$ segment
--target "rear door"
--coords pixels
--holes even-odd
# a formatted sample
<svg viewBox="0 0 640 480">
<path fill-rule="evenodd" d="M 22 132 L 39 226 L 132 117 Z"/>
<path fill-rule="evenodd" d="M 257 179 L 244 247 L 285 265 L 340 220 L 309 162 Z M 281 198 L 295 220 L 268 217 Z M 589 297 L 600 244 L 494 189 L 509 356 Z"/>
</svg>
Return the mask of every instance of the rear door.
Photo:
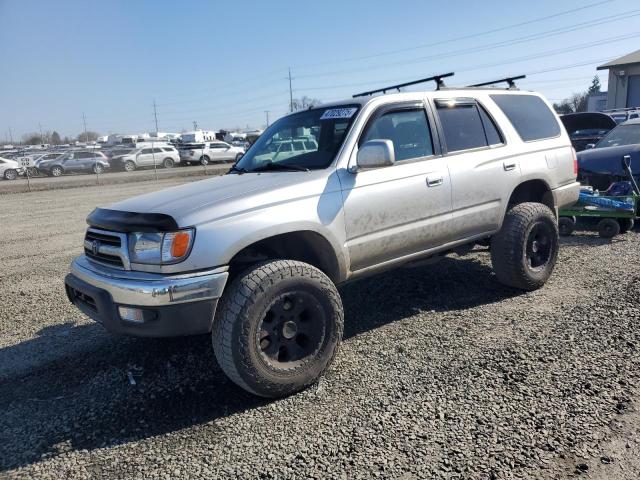
<svg viewBox="0 0 640 480">
<path fill-rule="evenodd" d="M 494 231 L 499 228 L 504 205 L 520 179 L 520 171 L 518 159 L 510 156 L 506 146 L 505 136 L 484 106 L 472 98 L 436 98 L 434 102 L 437 119 L 443 142 L 443 146 L 451 179 L 452 197 L 452 217 L 450 228 L 452 236 L 456 239 L 462 239 Z"/>
</svg>

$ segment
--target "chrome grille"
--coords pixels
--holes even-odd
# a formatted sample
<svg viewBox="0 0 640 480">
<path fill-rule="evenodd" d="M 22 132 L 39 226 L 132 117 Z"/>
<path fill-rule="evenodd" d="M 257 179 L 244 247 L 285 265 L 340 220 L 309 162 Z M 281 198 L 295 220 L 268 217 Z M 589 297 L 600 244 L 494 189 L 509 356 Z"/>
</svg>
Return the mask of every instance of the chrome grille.
<svg viewBox="0 0 640 480">
<path fill-rule="evenodd" d="M 125 269 L 130 269 L 127 248 L 127 239 L 126 234 L 89 228 L 86 233 L 84 243 L 84 247 L 85 255 L 91 260 L 114 268 Z"/>
</svg>

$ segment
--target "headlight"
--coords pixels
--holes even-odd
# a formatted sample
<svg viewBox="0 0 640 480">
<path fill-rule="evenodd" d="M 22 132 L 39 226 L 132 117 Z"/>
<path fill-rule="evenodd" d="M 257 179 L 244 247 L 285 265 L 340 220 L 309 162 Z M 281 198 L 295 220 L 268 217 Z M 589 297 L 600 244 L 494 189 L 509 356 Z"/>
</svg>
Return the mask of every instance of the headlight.
<svg viewBox="0 0 640 480">
<path fill-rule="evenodd" d="M 182 231 L 164 233 L 156 232 L 148 232 L 133 233 L 129 235 L 129 249 L 130 259 L 132 263 L 150 264 L 160 264 L 175 263 L 185 258 L 190 251 L 194 236 L 194 229 L 180 230 Z"/>
</svg>

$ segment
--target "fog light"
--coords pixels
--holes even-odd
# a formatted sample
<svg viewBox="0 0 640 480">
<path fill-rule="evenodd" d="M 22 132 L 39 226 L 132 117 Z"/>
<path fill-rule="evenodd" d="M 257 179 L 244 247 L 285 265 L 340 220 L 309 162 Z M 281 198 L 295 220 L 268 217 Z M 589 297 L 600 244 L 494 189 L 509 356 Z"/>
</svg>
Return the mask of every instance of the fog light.
<svg viewBox="0 0 640 480">
<path fill-rule="evenodd" d="M 144 323 L 144 314 L 143 310 L 136 308 L 119 306 L 118 308 L 120 316 L 122 320 L 137 323 Z"/>
</svg>

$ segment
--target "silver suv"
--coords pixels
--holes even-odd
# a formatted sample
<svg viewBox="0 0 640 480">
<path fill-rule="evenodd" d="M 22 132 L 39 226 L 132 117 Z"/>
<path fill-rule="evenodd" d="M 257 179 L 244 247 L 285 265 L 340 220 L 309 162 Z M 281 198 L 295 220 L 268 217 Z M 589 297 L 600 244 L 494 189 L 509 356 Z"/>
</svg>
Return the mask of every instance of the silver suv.
<svg viewBox="0 0 640 480">
<path fill-rule="evenodd" d="M 343 308 L 336 284 L 452 252 L 464 253 L 477 243 L 490 244 L 496 279 L 511 287 L 530 291 L 543 286 L 551 274 L 558 254 L 557 209 L 577 201 L 576 158 L 568 136 L 547 102 L 539 94 L 497 89 L 450 89 L 431 92 L 400 93 L 336 102 L 289 115 L 271 125 L 226 175 L 138 197 L 95 210 L 89 215 L 83 254 L 74 260 L 65 284 L 68 297 L 81 310 L 113 332 L 152 337 L 211 333 L 218 364 L 235 383 L 254 394 L 269 397 L 287 395 L 314 383 L 334 359 L 343 331 Z M 310 144 L 293 155 L 277 156 L 281 144 L 295 138 L 306 138 Z"/>
</svg>

